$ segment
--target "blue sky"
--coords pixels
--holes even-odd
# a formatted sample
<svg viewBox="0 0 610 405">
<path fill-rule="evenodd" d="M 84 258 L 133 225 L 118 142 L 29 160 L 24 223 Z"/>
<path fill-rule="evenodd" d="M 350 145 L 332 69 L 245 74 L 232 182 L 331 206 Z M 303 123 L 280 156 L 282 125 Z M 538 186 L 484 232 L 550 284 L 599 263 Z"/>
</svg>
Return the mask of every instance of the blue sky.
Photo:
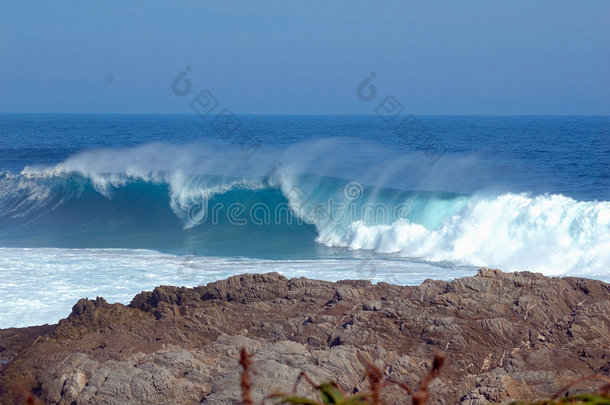
<svg viewBox="0 0 610 405">
<path fill-rule="evenodd" d="M 189 113 L 191 95 L 180 97 L 171 92 L 171 81 L 188 66 L 193 92 L 207 88 L 234 113 L 273 114 L 371 114 L 375 107 L 356 98 L 356 87 L 372 72 L 377 73 L 373 82 L 380 96 L 394 95 L 409 113 L 421 114 L 610 114 L 610 1 L 367 1 L 155 1 L 46 1 L 40 2 L 0 1 L 0 112 Z"/>
</svg>

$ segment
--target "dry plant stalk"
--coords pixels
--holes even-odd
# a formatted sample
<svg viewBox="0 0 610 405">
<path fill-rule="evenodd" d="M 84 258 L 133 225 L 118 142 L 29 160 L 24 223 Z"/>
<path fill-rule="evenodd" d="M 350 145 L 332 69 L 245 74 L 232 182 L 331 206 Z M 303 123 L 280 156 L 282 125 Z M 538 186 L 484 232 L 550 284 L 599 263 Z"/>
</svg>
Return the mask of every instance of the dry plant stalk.
<svg viewBox="0 0 610 405">
<path fill-rule="evenodd" d="M 369 359 L 368 359 L 362 354 L 358 352 L 357 356 L 361 363 L 365 364 L 366 370 L 365 378 L 369 380 L 371 386 L 370 393 L 373 405 L 382 405 L 381 394 L 383 389 L 388 383 L 383 379 L 384 375 L 383 371 Z"/>
<path fill-rule="evenodd" d="M 268 399 L 280 399 L 281 403 L 318 405 L 331 404 L 338 404 L 383 405 L 382 392 L 387 385 L 394 384 L 405 390 L 412 398 L 412 405 L 425 405 L 429 400 L 429 386 L 433 379 L 437 377 L 444 362 L 444 356 L 440 354 L 435 354 L 431 369 L 422 379 L 415 392 L 407 384 L 393 380 L 389 378 L 385 379 L 383 371 L 364 355 L 358 354 L 358 358 L 366 368 L 365 378 L 369 380 L 371 387 L 369 391 L 348 396 L 335 381 L 318 385 L 302 370 L 293 386 L 292 395 L 281 392 L 272 393 L 263 399 L 263 403 Z M 251 357 L 243 347 L 241 351 L 240 363 L 243 369 L 241 377 L 242 400 L 245 405 L 253 405 L 253 401 L 250 393 L 251 385 L 249 373 L 252 364 Z M 318 402 L 314 400 L 296 396 L 297 386 L 303 379 L 318 392 L 324 402 Z"/>
<path fill-rule="evenodd" d="M 551 399 L 557 399 L 561 394 L 565 392 L 570 388 L 582 382 L 591 381 L 596 381 L 594 380 L 603 381 L 607 383 L 599 389 L 597 393 L 601 395 L 610 396 L 610 378 L 606 376 L 598 374 L 592 374 L 594 375 L 587 376 L 576 380 L 566 385 L 559 390 Z"/>
<path fill-rule="evenodd" d="M 245 405 L 253 405 L 253 402 L 250 391 L 251 385 L 249 374 L 249 369 L 252 364 L 251 355 L 247 353 L 246 347 L 242 347 L 240 355 L 240 362 L 239 362 L 243 369 L 243 371 L 241 374 L 241 380 L 242 400 Z"/>
<path fill-rule="evenodd" d="M 428 373 L 421 380 L 416 391 L 414 391 L 404 383 L 396 381 L 397 380 L 388 379 L 388 381 L 401 387 L 412 397 L 412 405 L 424 405 L 428 403 L 429 399 L 429 386 L 433 380 L 433 379 L 437 377 L 444 363 L 445 357 L 439 353 L 435 353 L 432 367 Z"/>
<path fill-rule="evenodd" d="M 17 384 L 10 388 L 10 392 L 12 395 L 14 401 L 28 405 L 42 405 L 45 403 L 41 399 L 36 396 L 28 389 L 24 386 L 20 384 Z"/>
<path fill-rule="evenodd" d="M 306 372 L 301 370 L 301 371 L 293 387 L 292 393 L 296 395 L 298 386 L 301 380 L 301 379 L 305 379 L 314 389 L 318 389 L 318 385 L 305 373 Z"/>
<path fill-rule="evenodd" d="M 374 363 L 369 363 L 367 368 L 366 377 L 370 382 L 371 386 L 371 390 L 373 405 L 381 405 L 381 392 L 385 385 L 383 381 L 383 373 Z"/>
</svg>

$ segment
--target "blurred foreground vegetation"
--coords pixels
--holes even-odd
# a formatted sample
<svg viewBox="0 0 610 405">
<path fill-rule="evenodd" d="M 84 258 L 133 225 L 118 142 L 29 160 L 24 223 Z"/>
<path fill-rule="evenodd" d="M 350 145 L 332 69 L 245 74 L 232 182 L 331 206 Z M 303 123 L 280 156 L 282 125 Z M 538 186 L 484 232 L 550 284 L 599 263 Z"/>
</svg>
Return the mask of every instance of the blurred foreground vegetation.
<svg viewBox="0 0 610 405">
<path fill-rule="evenodd" d="M 366 377 L 370 383 L 371 388 L 367 391 L 351 395 L 344 392 L 338 384 L 333 381 L 317 385 L 303 371 L 299 376 L 291 393 L 277 392 L 267 396 L 263 399 L 263 403 L 267 403 L 270 399 L 274 404 L 289 405 L 385 405 L 382 395 L 383 389 L 389 385 L 395 385 L 405 390 L 405 404 L 410 400 L 412 405 L 427 405 L 430 399 L 429 386 L 433 379 L 437 377 L 444 363 L 444 355 L 436 354 L 431 368 L 428 373 L 424 375 L 416 389 L 411 389 L 407 384 L 384 377 L 383 373 L 376 365 L 365 359 L 361 359 L 367 367 Z M 552 399 L 540 400 L 533 402 L 512 402 L 511 405 L 555 405 L 560 404 L 585 405 L 610 405 L 610 378 L 599 375 L 593 375 L 575 381 L 560 390 Z M 250 391 L 251 387 L 250 374 L 252 364 L 250 357 L 245 348 L 242 348 L 240 362 L 243 369 L 241 376 L 242 402 L 246 405 L 254 405 Z M 591 394 L 568 396 L 558 399 L 559 396 L 573 386 L 587 380 L 600 380 L 606 383 L 597 393 Z M 303 379 L 314 388 L 318 395 L 319 399 L 313 399 L 296 395 L 297 386 Z"/>
</svg>

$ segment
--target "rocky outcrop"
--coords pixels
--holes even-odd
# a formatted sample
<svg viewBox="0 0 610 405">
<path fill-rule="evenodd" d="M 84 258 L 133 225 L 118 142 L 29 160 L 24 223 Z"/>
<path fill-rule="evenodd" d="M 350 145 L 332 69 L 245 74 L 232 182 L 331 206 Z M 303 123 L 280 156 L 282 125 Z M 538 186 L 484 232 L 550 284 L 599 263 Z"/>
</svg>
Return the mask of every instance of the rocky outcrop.
<svg viewBox="0 0 610 405">
<path fill-rule="evenodd" d="M 517 397 L 527 399 L 549 396 L 571 380 L 595 373 L 610 374 L 610 284 L 579 278 L 549 278 L 534 273 L 511 273 L 482 269 L 476 276 L 447 282 L 428 280 L 416 287 L 357 281 L 329 282 L 305 279 L 288 279 L 276 273 L 242 275 L 191 289 L 164 286 L 136 295 L 129 306 L 108 303 L 102 299 L 78 301 L 69 317 L 52 326 L 0 331 L 0 357 L 4 362 L 0 382 L 2 404 L 9 402 L 17 384 L 31 390 L 49 404 L 194 404 L 239 404 L 239 354 L 242 346 L 253 352 L 253 394 L 257 400 L 277 390 L 290 390 L 302 369 L 318 382 L 334 379 L 349 393 L 367 389 L 364 377 L 366 360 L 377 363 L 388 376 L 414 387 L 428 368 L 435 350 L 447 354 L 446 366 L 431 387 L 433 404 L 468 404 L 501 403 Z M 385 394 L 388 403 L 406 403 L 404 391 L 390 387 Z M 303 394 L 313 394 L 304 383 L 299 388 Z"/>
</svg>

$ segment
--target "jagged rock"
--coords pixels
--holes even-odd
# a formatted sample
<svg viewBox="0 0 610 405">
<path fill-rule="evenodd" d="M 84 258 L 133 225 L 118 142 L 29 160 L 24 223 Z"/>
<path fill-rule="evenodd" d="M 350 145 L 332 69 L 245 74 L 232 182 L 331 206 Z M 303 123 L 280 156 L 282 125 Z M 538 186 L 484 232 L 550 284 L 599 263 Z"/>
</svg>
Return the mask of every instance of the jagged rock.
<svg viewBox="0 0 610 405">
<path fill-rule="evenodd" d="M 382 302 L 381 301 L 373 300 L 368 300 L 363 303 L 363 310 L 366 311 L 377 311 L 381 310 L 382 306 Z"/>
<path fill-rule="evenodd" d="M 447 353 L 446 367 L 431 386 L 432 404 L 462 404 L 507 403 L 513 398 L 530 399 L 548 396 L 570 381 L 594 373 L 610 374 L 610 286 L 602 282 L 578 278 L 549 278 L 535 273 L 504 273 L 498 270 L 481 269 L 477 275 L 448 282 L 429 280 L 416 287 L 345 280 L 336 283 L 304 279 L 288 279 L 276 273 L 242 275 L 194 288 L 162 287 L 136 295 L 129 306 L 108 303 L 102 298 L 78 301 L 69 317 L 54 325 L 0 331 L 0 358 L 5 362 L 0 373 L 0 402 L 10 404 L 15 382 L 27 386 L 50 404 L 95 404 L 118 403 L 159 404 L 235 404 L 240 402 L 239 356 L 242 346 L 253 354 L 253 395 L 257 401 L 277 390 L 290 390 L 302 369 L 317 382 L 335 379 L 348 393 L 368 389 L 363 378 L 367 361 L 377 364 L 387 375 L 414 388 L 429 367 L 434 351 Z M 396 387 L 386 390 L 386 401 L 391 404 L 406 404 L 406 393 Z M 302 382 L 298 389 L 301 394 L 312 394 L 311 388 Z"/>
</svg>

